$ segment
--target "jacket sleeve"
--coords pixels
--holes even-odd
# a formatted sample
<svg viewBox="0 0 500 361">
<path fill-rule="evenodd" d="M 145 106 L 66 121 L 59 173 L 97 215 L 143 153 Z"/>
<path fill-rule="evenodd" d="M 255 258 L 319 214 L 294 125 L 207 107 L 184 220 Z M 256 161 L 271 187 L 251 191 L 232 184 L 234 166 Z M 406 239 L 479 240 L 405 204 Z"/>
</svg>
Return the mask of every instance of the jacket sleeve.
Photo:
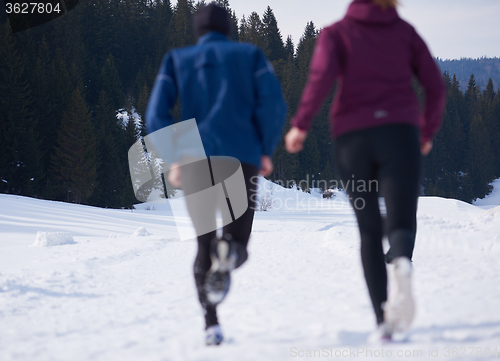
<svg viewBox="0 0 500 361">
<path fill-rule="evenodd" d="M 263 155 L 272 156 L 281 138 L 284 124 L 286 117 L 286 105 L 283 98 L 280 84 L 275 75 L 274 70 L 271 64 L 259 49 L 257 52 L 253 75 L 255 87 L 255 106 L 254 117 L 259 135 L 260 135 L 262 147 L 261 152 Z"/>
<path fill-rule="evenodd" d="M 299 107 L 297 112 L 291 123 L 294 126 L 306 131 L 311 127 L 312 120 L 318 111 L 325 98 L 331 90 L 334 83 L 340 71 L 339 50 L 335 45 L 333 35 L 326 29 L 322 30 L 317 39 L 310 67 L 310 71 L 307 84 L 303 92 Z"/>
<path fill-rule="evenodd" d="M 177 97 L 177 86 L 175 76 L 173 60 L 171 54 L 167 54 L 164 58 L 154 84 L 150 97 L 146 112 L 146 125 L 147 133 L 150 134 L 165 127 L 173 124 L 174 122 L 170 112 L 175 104 Z"/>
<path fill-rule="evenodd" d="M 446 87 L 440 71 L 437 65 L 431 55 L 423 39 L 415 32 L 413 44 L 413 70 L 423 89 L 425 94 L 425 108 L 423 113 L 420 118 L 421 136 L 422 141 L 426 141 L 430 140 L 436 135 L 440 128 L 444 109 L 446 101 Z"/>
</svg>

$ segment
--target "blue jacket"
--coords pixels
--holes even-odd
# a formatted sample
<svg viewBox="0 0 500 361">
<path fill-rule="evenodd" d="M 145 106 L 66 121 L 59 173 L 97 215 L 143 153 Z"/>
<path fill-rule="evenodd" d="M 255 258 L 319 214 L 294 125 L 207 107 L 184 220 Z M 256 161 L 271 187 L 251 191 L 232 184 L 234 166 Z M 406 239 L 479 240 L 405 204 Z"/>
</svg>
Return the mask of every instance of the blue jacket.
<svg viewBox="0 0 500 361">
<path fill-rule="evenodd" d="M 196 45 L 172 50 L 164 58 L 153 88 L 146 113 L 147 132 L 150 133 L 175 123 L 170 113 L 179 96 L 182 110 L 181 120 L 195 118 L 207 156 L 229 156 L 237 158 L 240 162 L 254 165 L 260 168 L 260 159 L 262 155 L 272 156 L 281 137 L 286 114 L 286 108 L 279 83 L 269 62 L 261 50 L 250 44 L 230 41 L 223 33 L 211 32 L 201 37 Z"/>
</svg>

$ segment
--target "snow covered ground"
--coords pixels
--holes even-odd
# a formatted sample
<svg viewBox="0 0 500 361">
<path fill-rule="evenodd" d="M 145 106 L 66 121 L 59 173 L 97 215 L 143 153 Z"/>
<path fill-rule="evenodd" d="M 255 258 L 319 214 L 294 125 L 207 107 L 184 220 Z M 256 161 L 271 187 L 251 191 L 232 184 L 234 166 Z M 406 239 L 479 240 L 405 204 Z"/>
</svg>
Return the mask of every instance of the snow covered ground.
<svg viewBox="0 0 500 361">
<path fill-rule="evenodd" d="M 0 360 L 62 360 L 67 361 L 90 360 L 200 360 L 235 361 L 244 360 L 383 359 L 486 360 L 500 358 L 500 237 L 500 185 L 497 180 L 488 210 L 457 201 L 431 197 L 420 198 L 419 228 L 414 259 L 414 287 L 418 309 L 414 326 L 405 338 L 385 346 L 368 345 L 367 337 L 374 328 L 374 318 L 362 273 L 359 254 L 359 238 L 353 213 L 340 192 L 331 200 L 322 200 L 319 195 L 275 188 L 275 210 L 257 213 L 250 245 L 250 260 L 233 277 L 233 286 L 226 300 L 219 308 L 219 317 L 227 342 L 219 347 L 206 347 L 203 343 L 203 322 L 191 273 L 195 250 L 194 241 L 180 242 L 171 213 L 166 205 L 142 205 L 140 210 L 109 210 L 0 194 Z M 48 246 L 51 242 L 68 244 Z M 287 207 L 281 206 L 288 199 Z"/>
</svg>

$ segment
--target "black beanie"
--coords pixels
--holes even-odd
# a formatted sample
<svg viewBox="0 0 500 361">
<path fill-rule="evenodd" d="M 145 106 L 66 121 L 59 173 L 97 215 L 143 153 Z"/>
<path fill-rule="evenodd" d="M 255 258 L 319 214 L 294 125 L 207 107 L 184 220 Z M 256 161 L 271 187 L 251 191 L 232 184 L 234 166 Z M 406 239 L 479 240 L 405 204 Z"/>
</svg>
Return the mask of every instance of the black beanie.
<svg viewBox="0 0 500 361">
<path fill-rule="evenodd" d="M 206 6 L 202 6 L 194 15 L 193 21 L 194 25 L 194 31 L 197 38 L 198 38 L 211 31 L 217 31 L 229 36 L 230 30 L 229 15 L 227 11 L 223 8 L 219 6 L 214 3 L 210 3 L 210 4 Z"/>
</svg>

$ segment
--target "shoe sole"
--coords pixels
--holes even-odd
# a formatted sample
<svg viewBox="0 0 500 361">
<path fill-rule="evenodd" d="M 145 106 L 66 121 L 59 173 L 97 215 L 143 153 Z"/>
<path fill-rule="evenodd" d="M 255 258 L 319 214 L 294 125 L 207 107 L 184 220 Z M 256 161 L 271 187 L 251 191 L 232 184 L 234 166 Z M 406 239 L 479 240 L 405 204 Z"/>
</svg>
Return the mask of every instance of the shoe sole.
<svg viewBox="0 0 500 361">
<path fill-rule="evenodd" d="M 207 295 L 207 299 L 213 306 L 217 305 L 223 301 L 229 290 L 230 282 L 230 260 L 229 262 L 230 244 L 225 240 L 218 240 L 214 246 L 210 255 L 212 264 L 211 267 L 206 276 L 205 286 Z"/>
<path fill-rule="evenodd" d="M 225 272 L 229 271 L 229 264 L 230 266 L 229 258 L 230 246 L 228 242 L 224 240 L 219 240 L 215 247 L 215 252 L 211 252 L 211 262 L 212 260 L 211 270 L 213 273 L 218 272 Z"/>
<path fill-rule="evenodd" d="M 206 341 L 206 346 L 216 346 L 220 345 L 223 341 L 224 340 L 219 340 L 221 341 Z"/>
<path fill-rule="evenodd" d="M 210 270 L 206 277 L 205 286 L 207 299 L 211 304 L 215 306 L 222 302 L 226 296 L 229 290 L 230 282 L 230 276 L 229 272 L 219 272 L 211 273 Z M 214 281 L 214 278 L 218 278 L 218 279 Z"/>
<path fill-rule="evenodd" d="M 219 330 L 216 332 L 210 332 L 208 329 L 207 332 L 205 340 L 205 344 L 208 346 L 216 346 L 221 344 L 224 340 L 224 339 L 223 335 L 219 327 Z"/>
</svg>

